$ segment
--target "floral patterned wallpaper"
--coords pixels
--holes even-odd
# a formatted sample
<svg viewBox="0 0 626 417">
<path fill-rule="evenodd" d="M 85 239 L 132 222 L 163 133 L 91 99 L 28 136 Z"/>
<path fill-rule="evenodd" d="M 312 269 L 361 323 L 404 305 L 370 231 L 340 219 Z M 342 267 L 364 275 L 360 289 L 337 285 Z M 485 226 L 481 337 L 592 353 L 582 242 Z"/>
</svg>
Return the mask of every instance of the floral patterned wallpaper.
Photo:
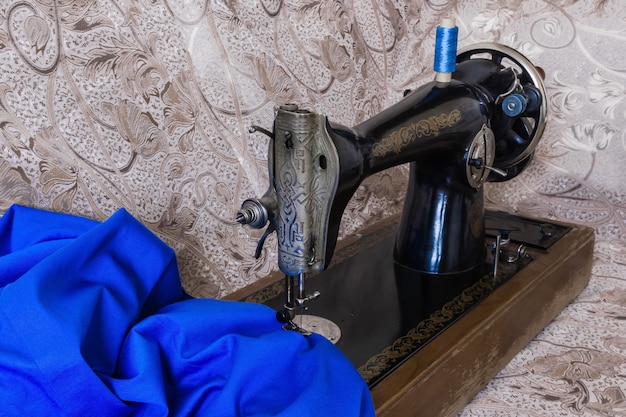
<svg viewBox="0 0 626 417">
<path fill-rule="evenodd" d="M 432 0 L 426 1 L 284 0 L 122 0 L 86 1 L 19 0 L 0 3 L 0 213 L 13 203 L 104 219 L 123 206 L 176 249 L 185 289 L 197 297 L 221 297 L 275 270 L 274 244 L 268 241 L 258 262 L 252 256 L 261 231 L 246 230 L 233 220 L 243 198 L 260 196 L 267 188 L 267 137 L 247 130 L 253 123 L 270 129 L 275 105 L 287 102 L 306 104 L 343 124 L 354 125 L 397 101 L 405 90 L 430 81 L 435 28 L 443 16 L 456 16 L 460 47 L 486 41 L 503 43 L 519 50 L 545 69 L 550 108 L 549 123 L 532 166 L 515 180 L 487 187 L 487 199 L 491 205 L 538 216 L 594 226 L 597 240 L 591 285 L 462 411 L 461 416 L 625 415 L 626 411 L 626 191 L 623 166 L 626 154 L 626 7 L 621 0 Z M 350 203 L 342 223 L 342 236 L 401 210 L 407 169 L 401 166 L 367 179 Z"/>
</svg>

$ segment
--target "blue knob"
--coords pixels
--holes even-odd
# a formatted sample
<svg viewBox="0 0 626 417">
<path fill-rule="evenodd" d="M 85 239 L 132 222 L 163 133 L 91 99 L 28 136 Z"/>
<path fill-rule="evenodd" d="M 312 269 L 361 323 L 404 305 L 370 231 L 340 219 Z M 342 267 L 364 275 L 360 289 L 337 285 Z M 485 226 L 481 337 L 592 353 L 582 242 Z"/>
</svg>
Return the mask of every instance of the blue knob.
<svg viewBox="0 0 626 417">
<path fill-rule="evenodd" d="M 519 115 L 526 110 L 527 102 L 525 97 L 519 93 L 515 93 L 506 97 L 502 103 L 502 109 L 505 114 L 510 117 L 514 117 Z"/>
</svg>

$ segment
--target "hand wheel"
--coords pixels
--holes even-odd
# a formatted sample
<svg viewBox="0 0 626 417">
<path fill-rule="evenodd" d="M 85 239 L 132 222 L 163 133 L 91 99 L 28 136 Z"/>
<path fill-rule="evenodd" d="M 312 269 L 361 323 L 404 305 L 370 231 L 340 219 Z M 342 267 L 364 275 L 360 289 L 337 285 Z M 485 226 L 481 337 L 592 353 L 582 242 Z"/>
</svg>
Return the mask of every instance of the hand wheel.
<svg viewBox="0 0 626 417">
<path fill-rule="evenodd" d="M 535 148 L 545 129 L 547 113 L 547 98 L 543 80 L 545 75 L 542 69 L 535 66 L 523 55 L 510 47 L 495 43 L 479 43 L 461 49 L 457 55 L 457 64 L 474 59 L 480 59 L 487 60 L 504 68 L 510 67 L 517 74 L 519 92 L 513 91 L 496 103 L 495 109 L 502 109 L 503 117 L 509 117 L 513 119 L 508 125 L 505 132 L 496 132 L 496 153 L 493 166 L 508 173 L 506 177 L 491 175 L 489 179 L 493 181 L 510 179 L 523 170 L 532 158 Z"/>
</svg>

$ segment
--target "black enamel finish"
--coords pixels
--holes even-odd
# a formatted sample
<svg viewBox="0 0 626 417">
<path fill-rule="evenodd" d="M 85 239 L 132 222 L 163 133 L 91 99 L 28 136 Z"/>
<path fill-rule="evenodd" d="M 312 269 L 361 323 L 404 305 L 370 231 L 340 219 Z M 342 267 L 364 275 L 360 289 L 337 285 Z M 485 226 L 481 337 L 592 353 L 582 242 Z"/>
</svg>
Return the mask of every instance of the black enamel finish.
<svg viewBox="0 0 626 417">
<path fill-rule="evenodd" d="M 363 179 L 372 174 L 403 163 L 411 163 L 411 174 L 402 223 L 395 248 L 396 261 L 405 267 L 421 272 L 443 274 L 456 273 L 479 267 L 484 255 L 483 198 L 482 191 L 469 185 L 466 172 L 467 156 L 471 143 L 484 126 L 494 129 L 495 140 L 510 148 L 509 142 L 517 143 L 516 138 L 511 139 L 515 119 L 504 116 L 495 99 L 510 89 L 515 79 L 512 71 L 491 60 L 473 59 L 458 64 L 452 82 L 445 84 L 432 82 L 408 94 L 398 103 L 361 124 L 352 128 L 330 123 L 328 129 L 338 151 L 341 167 L 338 190 L 333 202 L 329 222 L 326 258 L 328 264 L 333 254 L 340 223 L 345 207 Z M 396 149 L 380 152 L 374 151 L 403 129 L 413 127 L 454 113 L 461 115 L 459 120 L 430 133 L 416 134 Z"/>
</svg>

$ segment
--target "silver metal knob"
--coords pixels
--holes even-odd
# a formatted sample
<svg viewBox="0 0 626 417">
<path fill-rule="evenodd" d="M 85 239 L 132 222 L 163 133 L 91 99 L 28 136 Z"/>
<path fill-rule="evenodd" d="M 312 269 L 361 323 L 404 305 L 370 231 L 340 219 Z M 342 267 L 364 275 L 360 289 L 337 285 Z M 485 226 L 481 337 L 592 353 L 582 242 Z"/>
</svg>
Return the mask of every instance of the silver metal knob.
<svg viewBox="0 0 626 417">
<path fill-rule="evenodd" d="M 241 209 L 237 212 L 236 221 L 242 224 L 258 229 L 264 227 L 267 223 L 269 218 L 267 209 L 265 207 L 258 199 L 247 199 L 242 204 Z"/>
</svg>

